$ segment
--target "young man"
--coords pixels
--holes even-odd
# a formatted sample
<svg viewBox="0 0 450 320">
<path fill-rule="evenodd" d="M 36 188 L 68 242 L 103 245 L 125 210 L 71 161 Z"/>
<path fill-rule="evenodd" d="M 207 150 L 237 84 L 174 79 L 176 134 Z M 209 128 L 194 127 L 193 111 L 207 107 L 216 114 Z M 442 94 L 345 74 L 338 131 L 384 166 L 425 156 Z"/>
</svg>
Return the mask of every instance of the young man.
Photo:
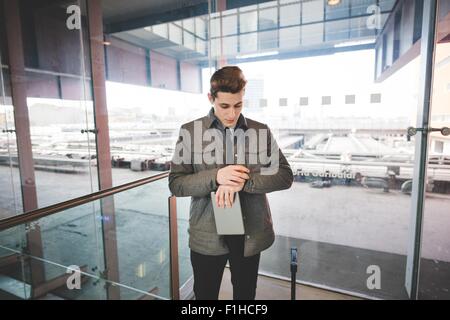
<svg viewBox="0 0 450 320">
<path fill-rule="evenodd" d="M 189 244 L 194 275 L 194 292 L 197 299 L 218 299 L 221 281 L 225 265 L 229 260 L 233 289 L 233 299 L 238 300 L 251 300 L 255 299 L 260 252 L 271 246 L 274 241 L 274 234 L 270 210 L 265 193 L 289 188 L 293 181 L 293 174 L 289 165 L 265 124 L 246 118 L 242 115 L 243 103 L 246 81 L 241 70 L 234 66 L 227 66 L 215 72 L 211 78 L 211 87 L 208 97 L 213 106 L 207 116 L 182 125 L 174 156 L 172 160 L 169 178 L 169 187 L 173 195 L 180 197 L 191 196 L 189 238 Z M 239 193 L 244 222 L 245 235 L 217 235 L 210 193 L 216 191 L 216 199 L 219 206 L 231 206 L 235 197 L 235 193 Z M 236 142 L 237 136 L 241 137 L 240 144 Z"/>
</svg>

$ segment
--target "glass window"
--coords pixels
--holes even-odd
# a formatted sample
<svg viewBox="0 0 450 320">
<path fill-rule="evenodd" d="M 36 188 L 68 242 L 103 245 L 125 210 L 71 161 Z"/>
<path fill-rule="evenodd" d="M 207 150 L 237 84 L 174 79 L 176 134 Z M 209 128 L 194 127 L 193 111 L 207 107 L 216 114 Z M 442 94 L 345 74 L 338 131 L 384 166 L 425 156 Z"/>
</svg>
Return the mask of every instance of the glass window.
<svg viewBox="0 0 450 320">
<path fill-rule="evenodd" d="M 194 35 L 186 31 L 184 31 L 183 34 L 183 38 L 184 46 L 192 50 L 195 50 L 196 48 L 195 40 Z"/>
<path fill-rule="evenodd" d="M 233 36 L 229 37 L 224 37 L 223 40 L 223 54 L 226 55 L 230 55 L 235 54 L 238 52 L 237 43 L 237 36 Z"/>
<path fill-rule="evenodd" d="M 230 15 L 235 14 L 239 11 L 236 9 L 229 9 L 231 10 L 227 10 L 222 12 L 222 16 L 226 16 Z"/>
<path fill-rule="evenodd" d="M 450 239 L 448 230 L 450 230 L 450 179 L 444 175 L 450 169 L 450 136 L 444 136 L 440 131 L 429 133 L 424 143 L 428 143 L 428 161 L 425 175 L 426 183 L 426 195 L 424 199 L 421 254 L 420 262 L 418 298 L 426 300 L 432 299 L 443 300 L 450 300 L 450 270 L 449 266 L 450 260 Z M 438 36 L 434 44 L 434 52 L 430 104 L 430 118 L 429 127 L 437 128 L 450 127 L 450 110 L 449 106 L 450 96 L 449 84 L 450 64 L 450 47 L 448 42 L 440 40 Z M 436 24 L 436 35 L 448 35 L 450 31 L 450 24 L 442 22 L 447 21 L 450 13 L 450 4 L 446 1 L 440 1 L 437 7 L 437 16 L 442 18 L 441 22 Z"/>
<path fill-rule="evenodd" d="M 345 104 L 355 104 L 355 95 L 346 95 L 345 98 Z"/>
<path fill-rule="evenodd" d="M 159 24 L 161 25 L 156 25 L 152 27 L 151 28 L 152 32 L 162 37 L 167 38 L 168 38 L 168 25 L 166 24 Z"/>
<path fill-rule="evenodd" d="M 170 23 L 169 26 L 169 40 L 177 44 L 182 44 L 182 29 L 178 26 L 172 23 Z"/>
<path fill-rule="evenodd" d="M 322 96 L 322 105 L 330 105 L 331 103 L 331 96 Z"/>
<path fill-rule="evenodd" d="M 280 48 L 284 48 L 297 47 L 300 45 L 300 27 L 298 26 L 296 27 L 284 28 L 279 30 L 279 42 Z"/>
<path fill-rule="evenodd" d="M 387 30 L 386 35 L 386 46 L 384 47 L 386 52 L 386 67 L 388 67 L 392 66 L 393 62 L 394 50 L 394 37 L 393 26 L 393 22 L 391 19 L 389 26 L 386 30 Z"/>
<path fill-rule="evenodd" d="M 370 103 L 381 103 L 381 94 L 377 93 L 373 94 L 371 94 L 370 97 Z"/>
<path fill-rule="evenodd" d="M 355 18 L 349 19 L 350 25 L 350 38 L 365 37 L 375 36 L 377 31 L 376 29 L 371 29 L 367 28 L 366 21 L 367 23 L 367 17 L 363 17 L 359 18 Z"/>
<path fill-rule="evenodd" d="M 414 21 L 414 6 L 410 5 L 404 5 L 402 9 L 403 9 L 401 23 L 402 23 L 401 27 L 400 38 L 400 55 L 404 54 L 411 46 L 413 43 Z"/>
<path fill-rule="evenodd" d="M 258 35 L 258 49 L 261 50 L 274 49 L 278 48 L 278 32 L 279 31 L 275 30 L 273 31 L 269 31 L 259 32 Z"/>
<path fill-rule="evenodd" d="M 211 56 L 215 57 L 219 57 L 221 54 L 221 39 L 211 39 L 210 42 L 211 46 L 210 50 L 211 54 Z"/>
<path fill-rule="evenodd" d="M 258 46 L 257 37 L 257 33 L 251 33 L 249 34 L 244 34 L 240 35 L 240 52 L 243 53 L 253 52 L 257 50 L 257 44 Z"/>
<path fill-rule="evenodd" d="M 220 16 L 219 18 L 215 18 L 210 20 L 210 34 L 211 38 L 215 38 L 220 37 L 221 33 L 221 23 Z"/>
<path fill-rule="evenodd" d="M 266 2 L 261 3 L 257 6 L 261 9 L 262 8 L 267 8 L 277 6 L 278 2 L 279 1 L 268 1 Z"/>
<path fill-rule="evenodd" d="M 279 106 L 287 106 L 288 104 L 288 99 L 286 98 L 280 98 L 279 101 Z"/>
<path fill-rule="evenodd" d="M 198 38 L 196 40 L 196 51 L 203 55 L 206 55 L 206 41 Z"/>
<path fill-rule="evenodd" d="M 295 25 L 300 25 L 300 4 L 295 4 L 293 5 L 289 5 L 280 7 L 280 27 Z"/>
<path fill-rule="evenodd" d="M 396 2 L 396 0 L 379 0 L 378 2 L 381 9 L 381 11 L 388 11 L 392 10 Z"/>
<path fill-rule="evenodd" d="M 320 0 L 312 0 L 314 1 L 302 2 L 302 24 L 314 22 L 319 22 L 324 20 L 324 1 Z"/>
<path fill-rule="evenodd" d="M 279 0 L 279 2 L 281 5 L 285 4 L 298 3 L 301 1 L 299 0 Z"/>
<path fill-rule="evenodd" d="M 188 19 L 183 20 L 183 28 L 190 32 L 191 33 L 195 33 L 195 20 L 192 18 Z"/>
<path fill-rule="evenodd" d="M 349 22 L 349 20 L 341 20 L 337 21 L 330 21 L 325 23 L 325 40 L 327 41 L 344 40 L 349 39 L 350 35 Z"/>
<path fill-rule="evenodd" d="M 269 9 L 260 10 L 259 13 L 259 30 L 263 30 L 277 28 L 278 24 L 278 12 L 277 8 L 271 8 Z"/>
<path fill-rule="evenodd" d="M 434 151 L 435 153 L 439 153 L 442 154 L 444 150 L 444 141 L 435 141 L 434 147 Z"/>
<path fill-rule="evenodd" d="M 240 20 L 239 18 L 240 24 L 240 32 L 243 33 L 257 31 L 258 21 L 257 16 L 257 12 L 255 11 L 250 11 L 252 12 L 242 13 L 240 15 Z"/>
<path fill-rule="evenodd" d="M 260 107 L 267 107 L 268 103 L 267 105 L 267 99 L 260 99 Z"/>
<path fill-rule="evenodd" d="M 237 33 L 237 17 L 236 15 L 233 15 L 229 16 L 223 17 L 222 24 L 223 32 L 223 36 L 232 35 L 238 34 Z"/>
<path fill-rule="evenodd" d="M 319 24 L 302 25 L 301 30 L 301 44 L 304 45 L 311 45 L 318 44 L 323 42 L 323 27 L 324 27 L 322 23 L 317 23 Z"/>
<path fill-rule="evenodd" d="M 370 6 L 372 6 L 376 5 L 373 0 L 352 0 L 351 3 L 351 16 L 354 16 L 365 15 L 372 12 L 371 10 L 368 10 Z"/>
<path fill-rule="evenodd" d="M 339 4 L 337 5 L 325 5 L 325 14 L 326 20 L 345 18 L 350 16 L 350 0 L 341 0 Z"/>
<path fill-rule="evenodd" d="M 195 18 L 195 34 L 199 37 L 203 39 L 207 38 L 206 37 L 206 21 L 201 18 Z"/>
<path fill-rule="evenodd" d="M 255 13 L 257 9 L 257 5 L 249 5 L 251 6 L 246 6 L 239 8 L 239 10 L 237 11 L 242 12 L 255 11 Z"/>
</svg>

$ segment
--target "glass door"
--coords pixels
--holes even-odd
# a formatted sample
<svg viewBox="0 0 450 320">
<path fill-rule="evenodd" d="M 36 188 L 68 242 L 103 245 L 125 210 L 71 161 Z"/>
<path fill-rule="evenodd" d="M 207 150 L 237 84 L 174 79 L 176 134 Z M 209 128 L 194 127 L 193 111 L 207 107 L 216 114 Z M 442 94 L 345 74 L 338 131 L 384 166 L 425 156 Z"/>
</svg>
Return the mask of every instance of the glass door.
<svg viewBox="0 0 450 320">
<path fill-rule="evenodd" d="M 416 250 L 409 260 L 416 265 L 411 266 L 411 280 L 417 280 L 416 284 L 411 282 L 411 298 L 449 300 L 450 296 L 450 237 L 448 231 L 450 227 L 450 110 L 450 94 L 450 3 L 446 1 L 437 1 L 437 7 L 424 8 L 425 15 L 428 9 L 430 20 L 430 32 L 431 36 L 429 41 L 430 69 L 429 77 L 426 81 L 430 99 L 425 100 L 425 110 L 429 110 L 429 114 L 423 114 L 423 123 L 417 122 L 424 128 L 428 128 L 426 134 L 421 136 L 425 144 L 423 170 L 423 184 L 423 193 L 417 187 L 419 201 L 423 202 L 423 206 L 418 206 L 418 211 L 414 221 L 416 226 L 414 243 Z M 436 20 L 431 20 L 434 14 L 436 9 Z M 435 28 L 434 33 L 431 28 Z M 415 169 L 419 171 L 419 166 Z"/>
<path fill-rule="evenodd" d="M 413 178 L 414 162 L 417 155 L 414 138 L 408 139 L 405 128 L 415 125 L 421 106 L 419 102 L 421 65 L 420 40 L 422 9 L 410 1 L 342 1 L 335 6 L 321 0 L 304 1 L 280 0 L 242 6 L 217 1 L 209 22 L 211 30 L 209 36 L 211 65 L 237 64 L 243 71 L 247 80 L 243 112 L 244 116 L 269 125 L 296 177 L 291 189 L 268 194 L 276 237 L 275 243 L 261 256 L 260 273 L 289 280 L 290 248 L 295 246 L 300 254 L 297 281 L 328 289 L 372 298 L 403 299 L 408 297 L 404 284 L 410 226 L 411 198 L 407 187 Z M 205 69 L 204 88 L 208 88 L 208 77 Z"/>
</svg>

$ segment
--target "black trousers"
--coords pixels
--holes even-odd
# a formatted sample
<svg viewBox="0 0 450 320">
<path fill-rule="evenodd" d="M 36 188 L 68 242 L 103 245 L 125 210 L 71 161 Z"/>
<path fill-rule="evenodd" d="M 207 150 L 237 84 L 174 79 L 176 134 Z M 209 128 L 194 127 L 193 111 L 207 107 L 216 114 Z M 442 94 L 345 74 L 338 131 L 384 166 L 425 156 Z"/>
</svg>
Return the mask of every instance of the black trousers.
<svg viewBox="0 0 450 320">
<path fill-rule="evenodd" d="M 197 300 L 217 300 L 219 295 L 219 291 L 226 262 L 229 261 L 231 276 L 231 280 L 233 287 L 233 300 L 254 300 L 256 292 L 258 271 L 260 258 L 260 254 L 249 257 L 244 257 L 244 235 L 228 235 L 224 236 L 226 244 L 229 250 L 229 254 L 216 256 L 204 255 L 198 253 L 191 250 L 191 263 L 193 268 L 194 280 L 194 292 Z"/>
</svg>

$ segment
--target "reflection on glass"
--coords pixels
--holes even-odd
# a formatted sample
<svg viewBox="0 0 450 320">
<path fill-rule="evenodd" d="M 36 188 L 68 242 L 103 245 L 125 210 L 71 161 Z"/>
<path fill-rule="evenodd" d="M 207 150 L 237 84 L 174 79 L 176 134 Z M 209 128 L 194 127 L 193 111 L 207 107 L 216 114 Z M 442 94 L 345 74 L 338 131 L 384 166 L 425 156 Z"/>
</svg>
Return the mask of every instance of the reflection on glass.
<svg viewBox="0 0 450 320">
<path fill-rule="evenodd" d="M 421 255 L 419 283 L 419 299 L 450 299 L 450 237 L 448 232 L 450 225 L 450 176 L 450 135 L 444 135 L 439 131 L 429 133 L 427 176 L 426 190 L 424 210 L 423 239 Z M 438 19 L 436 35 L 431 105 L 430 127 L 440 129 L 450 126 L 450 110 L 448 106 L 450 99 L 449 81 L 450 77 L 450 42 L 443 40 L 450 33 L 449 24 L 450 7 L 446 1 L 440 1 L 438 8 Z"/>
<path fill-rule="evenodd" d="M 16 213 L 22 213 L 20 195 L 23 190 L 28 190 L 23 196 L 23 202 L 28 210 L 49 205 L 93 192 L 97 187 L 92 177 L 95 173 L 96 157 L 94 136 L 82 130 L 94 129 L 93 113 L 90 86 L 90 62 L 85 56 L 89 47 L 85 18 L 78 28 L 69 28 L 66 9 L 72 6 L 80 7 L 80 15 L 86 15 L 79 1 L 68 2 L 62 7 L 59 1 L 48 1 L 43 5 L 33 2 L 19 8 L 22 26 L 19 37 L 24 44 L 22 52 L 16 52 L 9 56 L 9 52 L 2 52 L 2 73 L 14 72 L 7 64 L 17 59 L 25 61 L 24 70 L 14 70 L 24 75 L 20 77 L 26 86 L 26 91 L 17 89 L 9 77 L 2 77 L 2 88 L 11 88 L 3 93 L 2 115 L 5 107 L 11 111 L 6 111 L 10 128 L 16 130 L 6 135 L 2 133 L 2 153 L 6 145 L 3 140 L 8 141 L 10 159 L 3 159 L 1 168 L 3 177 L 6 167 L 11 165 L 10 172 L 11 177 L 22 175 L 22 188 L 11 187 L 16 183 L 3 184 L 2 194 L 13 193 L 16 199 L 15 204 L 12 198 L 5 200 L 5 205 L 15 206 Z M 0 29 L 6 33 L 8 26 L 6 21 L 2 19 Z M 27 142 L 28 130 L 31 138 L 31 151 Z M 75 177 L 70 188 L 66 185 Z M 6 37 L 2 37 L 2 41 L 11 41 Z M 16 136 L 22 135 L 22 143 Z"/>
<path fill-rule="evenodd" d="M 20 279 L 21 267 L 16 263 L 10 263 L 7 268 L 2 268 L 0 272 L 0 290 L 5 290 L 5 286 L 14 279 L 33 289 L 65 299 L 112 299 L 111 290 L 120 291 L 114 298 L 127 299 L 134 299 L 150 298 L 148 294 L 165 299 L 170 299 L 170 254 L 169 245 L 168 202 L 169 193 L 167 179 L 161 179 L 154 182 L 119 193 L 115 195 L 59 212 L 24 225 L 0 231 L 0 258 L 15 254 L 24 257 L 26 264 L 24 268 L 28 275 L 25 281 Z M 87 277 L 82 282 L 82 290 L 71 290 L 66 285 L 66 281 L 55 280 L 66 276 L 66 271 L 73 266 L 80 268 Z M 39 226 L 42 237 L 43 257 L 37 257 L 29 253 L 29 248 L 38 244 L 24 239 Z M 34 276 L 36 271 L 32 262 L 40 264 L 45 270 L 44 283 L 34 284 L 31 280 Z M 181 279 L 185 281 L 189 271 Z"/>
<path fill-rule="evenodd" d="M 6 36 L 4 23 L 0 22 L 0 184 L 2 187 L 2 191 L 0 194 L 0 219 L 12 216 L 22 212 L 22 202 L 20 184 L 20 177 L 14 167 L 13 163 L 17 163 L 17 149 L 14 131 L 14 114 L 11 99 L 11 92 L 8 69 L 7 50 L 6 44 L 3 40 Z M 0 8 L 0 21 L 4 21 L 3 10 Z"/>
<path fill-rule="evenodd" d="M 23 212 L 20 182 L 20 174 L 17 168 L 17 159 L 18 161 L 16 141 L 14 130 L 14 116 L 13 107 L 11 103 L 11 94 L 7 84 L 9 80 L 7 77 L 7 70 L 3 66 L 1 59 L 2 55 L 0 55 L 0 131 L 0 184 L 2 187 L 2 191 L 0 194 L 0 219 L 6 218 Z"/>
<path fill-rule="evenodd" d="M 120 283 L 133 288 L 154 293 L 170 299 L 170 254 L 169 245 L 168 202 L 169 192 L 167 178 L 152 183 L 115 195 L 114 202 L 117 228 L 116 233 L 119 262 L 120 278 Z M 125 299 L 136 299 L 138 296 L 130 296 Z"/>
<path fill-rule="evenodd" d="M 184 291 L 183 286 L 188 287 L 188 282 L 192 279 L 193 275 L 192 267 L 190 260 L 189 237 L 188 231 L 189 223 L 190 198 L 186 197 L 182 198 L 177 198 L 177 208 L 178 230 L 178 248 L 179 270 L 179 277 L 181 292 L 182 295 Z"/>
</svg>

